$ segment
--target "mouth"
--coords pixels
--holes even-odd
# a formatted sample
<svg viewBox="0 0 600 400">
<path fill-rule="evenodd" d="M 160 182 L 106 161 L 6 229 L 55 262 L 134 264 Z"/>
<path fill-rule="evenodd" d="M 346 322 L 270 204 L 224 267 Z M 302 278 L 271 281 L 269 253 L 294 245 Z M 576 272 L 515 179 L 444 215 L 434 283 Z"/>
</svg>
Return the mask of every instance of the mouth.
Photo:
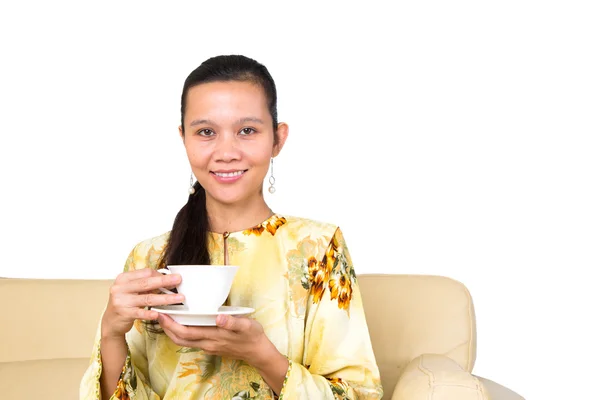
<svg viewBox="0 0 600 400">
<path fill-rule="evenodd" d="M 248 170 L 237 170 L 235 171 L 211 171 L 211 173 L 219 177 L 224 178 L 231 178 L 238 177 L 245 173 Z"/>
</svg>

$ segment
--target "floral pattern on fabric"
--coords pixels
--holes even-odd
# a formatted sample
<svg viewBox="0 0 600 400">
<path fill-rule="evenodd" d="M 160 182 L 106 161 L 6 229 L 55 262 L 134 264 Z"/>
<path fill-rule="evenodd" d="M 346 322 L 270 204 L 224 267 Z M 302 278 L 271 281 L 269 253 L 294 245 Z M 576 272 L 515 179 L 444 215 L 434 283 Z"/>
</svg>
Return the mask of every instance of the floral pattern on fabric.
<svg viewBox="0 0 600 400">
<path fill-rule="evenodd" d="M 248 236 L 253 235 L 260 236 L 265 230 L 274 236 L 277 230 L 287 222 L 285 217 L 274 215 L 268 219 L 264 222 L 252 228 L 243 231 L 243 234 Z"/>
<path fill-rule="evenodd" d="M 314 265 L 318 256 L 324 254 L 330 239 L 321 237 L 313 239 L 308 235 L 298 243 L 296 248 L 289 251 L 286 255 L 289 268 L 285 276 L 289 280 L 292 292 L 292 297 L 294 300 L 294 312 L 298 315 L 304 315 L 306 308 L 307 300 L 309 296 L 312 281 L 309 274 L 310 269 L 309 266 Z"/>
<path fill-rule="evenodd" d="M 317 303 L 321 301 L 325 290 L 325 285 L 329 288 L 331 300 L 336 300 L 340 309 L 348 310 L 350 302 L 352 298 L 352 286 L 356 284 L 357 278 L 350 259 L 346 255 L 348 251 L 340 251 L 340 244 L 335 234 L 325 252 L 323 259 L 319 261 L 314 257 L 310 257 L 307 262 L 308 268 L 309 293 L 313 296 L 313 303 Z"/>
<path fill-rule="evenodd" d="M 289 359 L 289 367 L 279 399 L 380 399 L 382 395 L 381 383 L 369 336 L 355 273 L 343 236 L 337 226 L 295 217 L 274 215 L 253 229 L 230 233 L 227 239 L 228 255 L 233 264 L 241 266 L 229 295 L 229 305 L 251 307 L 257 310 L 250 317 L 261 323 L 267 336 L 280 352 Z M 177 399 L 186 400 L 239 399 L 273 400 L 276 396 L 257 370 L 246 362 L 207 354 L 199 349 L 177 346 L 163 333 L 150 333 L 144 323 L 137 321 L 127 335 L 128 357 L 119 381 L 111 400 L 138 400 Z M 170 235 L 165 234 L 139 243 L 126 260 L 125 271 L 146 268 L 158 268 L 158 261 Z M 80 384 L 80 399 L 99 399 L 99 379 L 102 369 L 99 330 L 90 364 Z M 224 235 L 209 233 L 209 252 L 213 263 L 223 263 Z"/>
<path fill-rule="evenodd" d="M 347 394 L 351 392 L 350 387 L 347 383 L 342 380 L 338 378 L 328 378 L 328 380 L 335 398 L 337 400 L 352 400 Z"/>
</svg>

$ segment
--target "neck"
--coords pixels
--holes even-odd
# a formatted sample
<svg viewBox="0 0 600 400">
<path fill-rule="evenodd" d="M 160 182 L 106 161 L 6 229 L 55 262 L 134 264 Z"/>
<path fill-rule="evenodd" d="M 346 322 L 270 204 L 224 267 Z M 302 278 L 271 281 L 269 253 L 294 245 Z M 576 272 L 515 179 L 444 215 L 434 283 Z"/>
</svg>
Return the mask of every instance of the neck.
<svg viewBox="0 0 600 400">
<path fill-rule="evenodd" d="M 210 231 L 217 233 L 232 232 L 240 231 L 254 227 L 270 217 L 273 213 L 264 200 L 262 196 L 257 201 L 241 204 L 227 204 L 219 203 L 207 196 L 206 205 L 209 218 Z"/>
</svg>

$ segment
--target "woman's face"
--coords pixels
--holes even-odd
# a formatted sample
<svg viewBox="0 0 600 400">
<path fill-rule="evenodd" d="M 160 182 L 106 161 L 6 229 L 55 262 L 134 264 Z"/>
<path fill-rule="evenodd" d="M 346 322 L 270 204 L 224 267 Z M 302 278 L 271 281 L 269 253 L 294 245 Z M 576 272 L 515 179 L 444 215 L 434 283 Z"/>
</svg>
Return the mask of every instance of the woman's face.
<svg viewBox="0 0 600 400">
<path fill-rule="evenodd" d="M 263 181 L 269 169 L 271 157 L 275 157 L 281 149 L 287 137 L 287 124 L 279 124 L 277 132 L 273 132 L 273 124 L 263 89 L 259 85 L 249 82 L 228 81 L 206 83 L 190 88 L 187 95 L 187 103 L 184 118 L 184 134 L 180 128 L 186 151 L 194 175 L 206 191 L 207 200 L 228 205 L 248 203 L 262 197 Z M 278 138 L 276 145 L 275 134 Z"/>
</svg>

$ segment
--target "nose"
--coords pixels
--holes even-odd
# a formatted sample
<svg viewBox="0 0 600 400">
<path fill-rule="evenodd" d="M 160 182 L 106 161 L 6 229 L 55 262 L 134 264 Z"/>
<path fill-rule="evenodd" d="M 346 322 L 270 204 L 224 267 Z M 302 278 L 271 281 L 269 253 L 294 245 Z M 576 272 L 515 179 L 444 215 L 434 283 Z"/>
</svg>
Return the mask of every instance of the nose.
<svg viewBox="0 0 600 400">
<path fill-rule="evenodd" d="M 228 133 L 220 135 L 217 141 L 217 145 L 215 151 L 216 160 L 218 161 L 229 162 L 239 160 L 241 157 L 241 153 L 237 143 L 235 134 Z"/>
</svg>

